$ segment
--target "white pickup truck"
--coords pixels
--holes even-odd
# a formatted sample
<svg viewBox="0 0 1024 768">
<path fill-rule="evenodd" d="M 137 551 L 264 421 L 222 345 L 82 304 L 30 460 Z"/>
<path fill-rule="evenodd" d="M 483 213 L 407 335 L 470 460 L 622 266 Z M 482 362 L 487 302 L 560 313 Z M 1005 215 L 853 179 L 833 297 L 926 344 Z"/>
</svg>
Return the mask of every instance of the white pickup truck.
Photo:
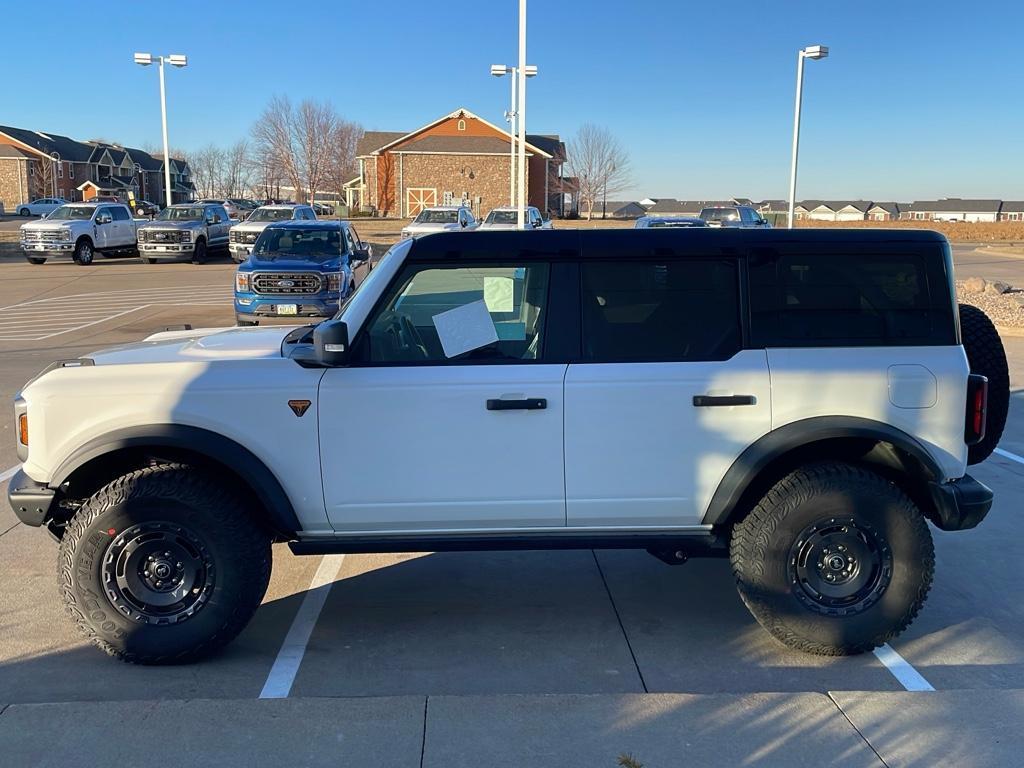
<svg viewBox="0 0 1024 768">
<path fill-rule="evenodd" d="M 121 203 L 83 203 L 65 203 L 43 219 L 23 224 L 20 228 L 20 243 L 26 258 L 32 264 L 42 264 L 49 258 L 70 255 L 78 265 L 90 265 L 97 251 L 105 256 L 118 255 L 136 255 L 136 224 L 128 207 Z"/>
</svg>

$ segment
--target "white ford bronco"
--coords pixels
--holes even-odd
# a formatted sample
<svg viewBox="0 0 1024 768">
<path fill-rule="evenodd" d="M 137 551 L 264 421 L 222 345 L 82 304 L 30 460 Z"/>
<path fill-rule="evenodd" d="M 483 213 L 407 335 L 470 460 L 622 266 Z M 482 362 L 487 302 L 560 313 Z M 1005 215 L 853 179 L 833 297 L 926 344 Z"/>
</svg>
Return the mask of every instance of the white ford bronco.
<svg viewBox="0 0 1024 768">
<path fill-rule="evenodd" d="M 254 615 L 269 583 L 272 541 L 287 541 L 295 554 L 554 548 L 643 548 L 670 564 L 695 556 L 730 556 L 740 595 L 759 622 L 784 644 L 816 654 L 854 654 L 878 646 L 910 625 L 932 583 L 934 556 L 928 521 L 943 530 L 970 529 L 985 517 L 994 496 L 965 470 L 991 453 L 1005 422 L 1008 393 L 1006 360 L 997 333 L 982 312 L 955 304 L 950 248 L 939 234 L 926 232 L 694 229 L 443 234 L 396 244 L 335 317 L 315 326 L 173 331 L 52 365 L 25 386 L 14 404 L 22 469 L 10 483 L 9 500 L 22 522 L 47 528 L 59 541 L 59 588 L 70 614 L 95 645 L 126 661 L 156 663 L 195 659 L 229 642 Z"/>
</svg>

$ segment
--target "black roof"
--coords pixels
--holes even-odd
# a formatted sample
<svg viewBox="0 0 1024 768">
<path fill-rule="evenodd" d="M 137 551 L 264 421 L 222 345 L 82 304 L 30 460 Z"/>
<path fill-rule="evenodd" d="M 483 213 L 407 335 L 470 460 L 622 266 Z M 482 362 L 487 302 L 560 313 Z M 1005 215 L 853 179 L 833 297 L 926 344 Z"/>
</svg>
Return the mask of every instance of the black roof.
<svg viewBox="0 0 1024 768">
<path fill-rule="evenodd" d="M 87 162 L 92 152 L 93 147 L 86 143 L 77 141 L 69 137 L 51 133 L 38 132 L 30 130 L 0 125 L 0 131 L 8 136 L 45 154 L 50 154 L 55 151 L 59 153 L 62 161 L 77 162 Z"/>
<path fill-rule="evenodd" d="M 330 220 L 293 220 L 274 222 L 268 225 L 267 229 L 282 229 L 317 230 L 342 230 L 348 226 L 348 221 Z"/>
<path fill-rule="evenodd" d="M 413 240 L 408 259 L 422 261 L 495 259 L 524 260 L 570 259 L 605 256 L 619 258 L 623 249 L 649 249 L 652 256 L 685 255 L 692 249 L 693 255 L 734 255 L 737 249 L 768 248 L 784 244 L 813 244 L 836 248 L 851 245 L 894 243 L 946 244 L 945 236 L 931 230 L 806 228 L 790 229 L 696 228 L 614 229 L 566 229 L 523 231 L 443 232 Z"/>
</svg>

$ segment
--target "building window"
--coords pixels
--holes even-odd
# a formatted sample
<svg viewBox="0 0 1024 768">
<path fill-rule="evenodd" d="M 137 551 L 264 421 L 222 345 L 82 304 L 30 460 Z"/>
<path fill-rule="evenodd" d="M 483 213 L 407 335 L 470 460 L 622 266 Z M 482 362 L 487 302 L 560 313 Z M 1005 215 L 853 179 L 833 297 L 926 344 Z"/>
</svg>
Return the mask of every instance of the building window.
<svg viewBox="0 0 1024 768">
<path fill-rule="evenodd" d="M 74 168 L 73 164 L 69 164 L 68 169 L 68 175 L 69 179 L 74 179 Z"/>
<path fill-rule="evenodd" d="M 460 119 L 457 124 L 457 130 L 460 131 L 465 131 L 466 127 L 466 123 L 464 119 Z"/>
<path fill-rule="evenodd" d="M 58 191 L 59 193 L 59 197 L 63 199 L 67 199 L 65 197 L 65 190 L 62 186 Z"/>
<path fill-rule="evenodd" d="M 59 180 L 64 178 L 64 170 L 63 163 L 59 162 L 57 164 L 58 176 Z"/>
</svg>

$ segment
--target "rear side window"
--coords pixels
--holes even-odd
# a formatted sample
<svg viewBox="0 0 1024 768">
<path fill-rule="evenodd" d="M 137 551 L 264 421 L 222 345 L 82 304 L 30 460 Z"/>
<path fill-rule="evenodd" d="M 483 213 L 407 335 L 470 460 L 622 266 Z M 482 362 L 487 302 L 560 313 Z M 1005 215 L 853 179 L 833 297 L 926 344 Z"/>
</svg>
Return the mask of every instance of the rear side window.
<svg viewBox="0 0 1024 768">
<path fill-rule="evenodd" d="M 922 253 L 880 254 L 774 254 L 751 257 L 750 267 L 751 343 L 758 347 L 945 345 L 956 343 L 956 331 L 948 285 L 942 260 Z"/>
<path fill-rule="evenodd" d="M 735 354 L 742 346 L 739 303 L 737 262 L 730 259 L 668 259 L 655 261 L 594 262 L 581 264 L 583 360 L 589 362 L 634 362 L 723 360 Z"/>
</svg>

